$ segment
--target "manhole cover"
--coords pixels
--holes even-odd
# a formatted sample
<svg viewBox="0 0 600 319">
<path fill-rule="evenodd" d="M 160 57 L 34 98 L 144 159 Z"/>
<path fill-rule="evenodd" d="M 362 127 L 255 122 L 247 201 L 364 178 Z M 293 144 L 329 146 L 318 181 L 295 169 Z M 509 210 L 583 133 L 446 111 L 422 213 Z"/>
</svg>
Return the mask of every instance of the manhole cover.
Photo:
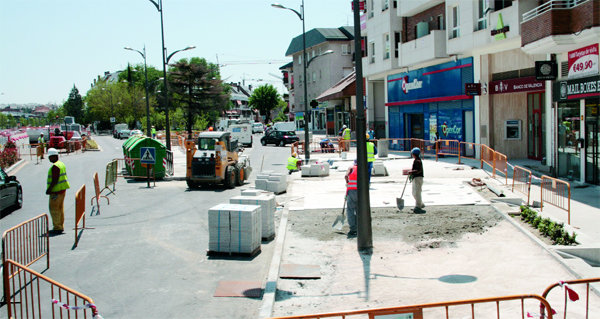
<svg viewBox="0 0 600 319">
<path fill-rule="evenodd" d="M 472 276 L 468 275 L 459 275 L 455 274 L 453 275 L 448 275 L 438 278 L 438 280 L 446 283 L 459 284 L 468 283 L 473 282 L 477 280 L 477 277 Z"/>
</svg>

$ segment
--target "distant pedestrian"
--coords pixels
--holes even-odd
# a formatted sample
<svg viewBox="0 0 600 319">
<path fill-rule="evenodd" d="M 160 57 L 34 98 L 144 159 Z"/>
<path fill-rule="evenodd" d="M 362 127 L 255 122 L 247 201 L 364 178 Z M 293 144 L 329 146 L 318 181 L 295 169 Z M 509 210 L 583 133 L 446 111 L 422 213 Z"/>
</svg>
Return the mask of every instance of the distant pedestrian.
<svg viewBox="0 0 600 319">
<path fill-rule="evenodd" d="M 369 138 L 367 138 L 371 140 L 375 139 L 375 133 L 373 129 L 374 128 L 370 128 L 369 133 L 368 131 Z"/>
<path fill-rule="evenodd" d="M 156 130 L 154 126 L 151 126 L 151 134 L 153 139 L 156 139 Z"/>
<path fill-rule="evenodd" d="M 355 159 L 353 167 L 349 168 L 345 176 L 346 181 L 347 185 L 346 200 L 346 211 L 347 219 L 349 227 L 348 237 L 355 237 L 357 234 L 357 217 L 356 215 L 358 199 L 357 190 L 357 163 Z"/>
<path fill-rule="evenodd" d="M 424 175 L 423 166 L 422 162 L 420 158 L 420 149 L 416 147 L 411 150 L 411 154 L 414 159 L 412 169 L 409 173 L 412 184 L 412 193 L 414 198 L 416 202 L 415 206 L 415 210 L 419 210 L 425 207 L 421 195 Z"/>
<path fill-rule="evenodd" d="M 377 149 L 374 143 L 370 141 L 369 140 L 369 134 L 366 134 L 367 142 L 367 153 L 368 169 L 369 185 L 372 172 L 373 164 L 375 160 L 375 155 L 377 155 Z"/>
<path fill-rule="evenodd" d="M 48 157 L 50 162 L 53 163 L 48 172 L 46 194 L 49 195 L 49 209 L 53 224 L 52 233 L 60 233 L 64 232 L 64 201 L 66 190 L 70 188 L 70 186 L 67 178 L 66 167 L 64 163 L 58 160 L 59 158 L 58 151 L 52 147 L 48 151 Z"/>
<path fill-rule="evenodd" d="M 40 135 L 38 138 L 38 157 L 39 155 L 41 159 L 44 159 L 45 141 L 43 132 L 42 134 L 41 132 Z"/>
<path fill-rule="evenodd" d="M 350 146 L 351 132 L 350 128 L 349 128 L 345 125 L 343 125 L 342 130 L 342 136 L 341 134 L 342 140 L 341 139 L 342 145 L 342 150 L 347 152 L 348 151 L 349 151 Z"/>
</svg>

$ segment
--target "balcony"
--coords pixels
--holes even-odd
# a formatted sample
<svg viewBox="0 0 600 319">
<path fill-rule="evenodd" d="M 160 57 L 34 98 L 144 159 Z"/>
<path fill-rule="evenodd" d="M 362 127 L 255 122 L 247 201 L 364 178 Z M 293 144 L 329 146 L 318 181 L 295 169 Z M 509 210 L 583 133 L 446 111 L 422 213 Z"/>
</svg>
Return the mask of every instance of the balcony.
<svg viewBox="0 0 600 319">
<path fill-rule="evenodd" d="M 524 51 L 529 54 L 549 53 L 567 52 L 587 43 L 596 42 L 600 35 L 600 2 L 595 0 L 551 0 L 523 14 L 523 20 L 521 24 L 522 32 L 522 36 L 521 43 Z"/>
<path fill-rule="evenodd" d="M 405 67 L 414 65 L 439 58 L 443 58 L 448 56 L 446 52 L 446 30 L 432 30 L 429 34 L 415 40 L 401 44 L 400 49 L 400 54 L 399 67 Z"/>
</svg>

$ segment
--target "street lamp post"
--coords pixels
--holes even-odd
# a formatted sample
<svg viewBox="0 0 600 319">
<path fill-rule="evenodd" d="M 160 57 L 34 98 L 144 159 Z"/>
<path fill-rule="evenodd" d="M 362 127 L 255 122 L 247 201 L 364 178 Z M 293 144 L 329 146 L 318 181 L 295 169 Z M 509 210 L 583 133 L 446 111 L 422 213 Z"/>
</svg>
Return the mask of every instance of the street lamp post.
<svg viewBox="0 0 600 319">
<path fill-rule="evenodd" d="M 150 120 L 150 116 L 149 112 L 150 112 L 149 106 L 148 81 L 147 71 L 146 54 L 145 46 L 144 44 L 143 53 L 138 50 L 129 47 L 125 47 L 124 49 L 137 52 L 143 57 L 144 61 L 145 83 L 145 92 L 146 108 L 147 130 L 147 136 L 150 137 L 152 136 L 150 131 L 151 129 Z"/>
</svg>

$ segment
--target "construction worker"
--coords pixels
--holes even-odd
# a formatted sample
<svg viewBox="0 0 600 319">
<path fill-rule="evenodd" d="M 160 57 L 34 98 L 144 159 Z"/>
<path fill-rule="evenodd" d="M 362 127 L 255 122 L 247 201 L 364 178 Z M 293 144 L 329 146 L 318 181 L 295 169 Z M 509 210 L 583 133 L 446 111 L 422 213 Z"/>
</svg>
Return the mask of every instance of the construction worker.
<svg viewBox="0 0 600 319">
<path fill-rule="evenodd" d="M 154 140 L 156 137 L 156 130 L 154 126 L 151 126 L 151 135 Z"/>
<path fill-rule="evenodd" d="M 425 207 L 421 197 L 421 193 L 422 189 L 424 175 L 423 172 L 423 166 L 422 162 L 420 158 L 420 149 L 416 147 L 411 150 L 411 154 L 414 159 L 412 168 L 409 172 L 410 176 L 409 177 L 412 182 L 412 194 L 416 201 L 415 206 L 415 211 L 418 211 Z"/>
<path fill-rule="evenodd" d="M 343 150 L 345 151 L 349 151 L 350 145 L 351 134 L 351 130 L 345 125 L 343 125 L 342 130 L 343 128 L 342 134 L 343 146 Z"/>
<path fill-rule="evenodd" d="M 374 143 L 369 141 L 369 135 L 367 132 L 366 136 L 367 140 L 367 145 L 366 143 L 367 149 L 368 170 L 369 183 L 370 185 L 370 180 L 372 172 L 373 164 L 375 160 L 375 155 L 377 155 L 377 149 Z"/>
<path fill-rule="evenodd" d="M 286 168 L 290 171 L 289 172 L 290 176 L 293 172 L 298 171 L 298 164 L 300 161 L 301 160 L 297 159 L 297 153 L 294 152 L 288 159 L 287 166 Z"/>
<path fill-rule="evenodd" d="M 38 155 L 42 158 L 40 159 L 44 159 L 45 142 L 44 135 L 43 133 L 40 133 L 40 135 L 38 138 Z"/>
<path fill-rule="evenodd" d="M 345 175 L 345 179 L 347 184 L 346 201 L 346 205 L 347 219 L 349 227 L 349 231 L 347 235 L 349 238 L 357 236 L 357 219 L 356 215 L 358 198 L 357 191 L 357 162 L 355 159 L 353 166 L 349 168 Z"/>
<path fill-rule="evenodd" d="M 59 152 L 54 148 L 50 148 L 48 151 L 48 157 L 50 162 L 53 163 L 48 172 L 47 181 L 47 187 L 46 194 L 49 195 L 49 209 L 53 224 L 52 234 L 64 233 L 64 201 L 66 190 L 70 188 L 70 186 L 67 178 L 66 167 L 64 163 L 58 160 L 59 158 Z"/>
</svg>

